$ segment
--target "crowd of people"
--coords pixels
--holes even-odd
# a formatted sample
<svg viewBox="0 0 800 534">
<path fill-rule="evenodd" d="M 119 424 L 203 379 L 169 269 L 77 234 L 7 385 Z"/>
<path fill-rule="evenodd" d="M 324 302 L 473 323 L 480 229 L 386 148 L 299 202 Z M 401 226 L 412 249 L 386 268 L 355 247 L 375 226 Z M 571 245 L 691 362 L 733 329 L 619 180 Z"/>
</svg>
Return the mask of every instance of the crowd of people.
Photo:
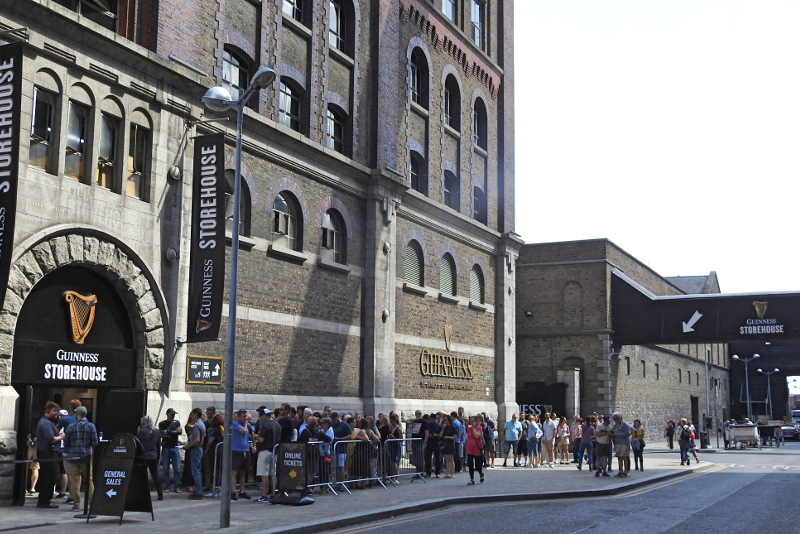
<svg viewBox="0 0 800 534">
<path fill-rule="evenodd" d="M 398 476 L 404 456 L 416 477 L 451 478 L 463 472 L 469 473 L 468 485 L 485 482 L 485 469 L 494 469 L 498 451 L 502 455 L 503 467 L 520 467 L 534 468 L 573 464 L 581 471 L 585 467 L 597 477 L 612 475 L 612 458 L 617 457 L 617 478 L 629 477 L 633 455 L 635 471 L 644 471 L 645 430 L 638 418 L 629 425 L 618 411 L 610 415 L 575 416 L 571 422 L 548 411 L 543 416 L 514 414 L 501 428 L 485 413 L 466 416 L 463 407 L 450 413 L 441 411 L 425 415 L 418 409 L 405 430 L 397 413 L 370 416 L 339 414 L 327 406 L 319 413 L 306 406 L 293 407 L 285 403 L 273 410 L 261 405 L 253 414 L 243 408 L 236 412 L 231 426 L 232 472 L 230 484 L 232 499 L 251 499 L 245 488 L 248 478 L 260 480 L 258 502 L 267 502 L 276 490 L 274 447 L 281 443 L 316 442 L 313 472 L 321 487 L 332 480 L 353 482 L 356 488 L 370 486 L 376 478 Z M 156 425 L 150 416 L 142 417 L 136 433 L 159 500 L 168 492 L 189 492 L 188 498 L 197 500 L 216 495 L 221 473 L 221 447 L 225 434 L 223 416 L 212 405 L 205 409 L 193 408 L 182 425 L 174 408 L 167 409 L 165 419 Z M 39 471 L 38 480 L 32 475 L 31 495 L 35 486 L 40 487 L 37 505 L 46 508 L 58 507 L 50 501 L 55 497 L 63 497 L 78 511 L 82 481 L 88 480 L 90 497 L 93 490 L 87 459 L 99 442 L 96 427 L 86 418 L 88 410 L 73 399 L 68 412 L 50 401 L 37 425 L 32 458 L 41 459 L 40 465 L 32 464 Z M 690 454 L 699 462 L 695 440 L 696 428 L 683 418 L 677 425 L 670 420 L 663 431 L 671 449 L 677 437 L 682 465 L 690 464 Z M 46 461 L 63 455 L 64 462 Z M 62 491 L 56 495 L 54 488 L 58 481 Z M 338 442 L 346 442 L 349 447 L 335 447 Z M 404 438 L 413 438 L 404 444 L 408 448 L 403 455 Z"/>
</svg>

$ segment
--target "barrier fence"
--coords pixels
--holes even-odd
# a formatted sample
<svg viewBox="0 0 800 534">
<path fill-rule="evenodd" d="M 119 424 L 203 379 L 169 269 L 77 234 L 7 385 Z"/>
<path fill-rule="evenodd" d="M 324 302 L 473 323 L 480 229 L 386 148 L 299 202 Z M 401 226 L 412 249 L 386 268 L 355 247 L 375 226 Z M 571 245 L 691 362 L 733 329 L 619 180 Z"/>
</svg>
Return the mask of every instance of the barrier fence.
<svg viewBox="0 0 800 534">
<path fill-rule="evenodd" d="M 387 490 L 386 481 L 396 487 L 402 478 L 420 479 L 427 483 L 424 478 L 425 464 L 425 452 L 421 438 L 406 438 L 402 439 L 388 439 L 384 442 L 377 441 L 343 440 L 332 443 L 313 441 L 308 442 L 306 466 L 307 486 L 311 491 L 315 488 L 326 489 L 338 496 L 336 489 L 338 486 L 349 494 L 352 487 L 361 488 L 378 484 Z M 214 455 L 212 464 L 211 491 L 217 497 L 221 491 L 221 479 L 222 443 L 218 443 L 214 448 Z M 278 455 L 280 444 L 273 446 L 272 468 L 270 472 L 277 472 L 275 465 Z"/>
</svg>

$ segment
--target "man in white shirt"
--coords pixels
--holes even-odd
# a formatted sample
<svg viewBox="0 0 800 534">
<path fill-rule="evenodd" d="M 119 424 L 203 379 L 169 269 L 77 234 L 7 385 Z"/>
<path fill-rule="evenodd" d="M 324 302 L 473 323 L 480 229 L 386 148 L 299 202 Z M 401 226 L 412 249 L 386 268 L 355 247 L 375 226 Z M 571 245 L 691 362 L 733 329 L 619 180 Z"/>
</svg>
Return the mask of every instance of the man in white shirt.
<svg viewBox="0 0 800 534">
<path fill-rule="evenodd" d="M 543 435 L 542 438 L 542 444 L 543 448 L 546 453 L 546 465 L 551 468 L 554 468 L 554 446 L 557 429 L 557 422 L 551 418 L 549 413 L 545 413 L 542 428 Z"/>
<path fill-rule="evenodd" d="M 597 447 L 594 453 L 597 465 L 597 470 L 594 477 L 605 476 L 610 476 L 608 472 L 610 465 L 611 454 L 610 445 L 610 435 L 611 431 L 610 418 L 608 415 L 603 415 L 601 423 L 597 427 L 595 433 L 597 443 Z"/>
</svg>

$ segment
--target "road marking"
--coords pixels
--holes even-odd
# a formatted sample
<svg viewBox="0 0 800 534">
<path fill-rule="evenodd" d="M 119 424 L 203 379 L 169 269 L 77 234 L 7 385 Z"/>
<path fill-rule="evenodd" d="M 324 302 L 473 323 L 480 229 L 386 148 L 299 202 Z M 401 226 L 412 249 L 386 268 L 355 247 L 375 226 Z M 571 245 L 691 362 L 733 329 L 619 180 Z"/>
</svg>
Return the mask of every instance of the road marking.
<svg viewBox="0 0 800 534">
<path fill-rule="evenodd" d="M 615 498 L 636 496 L 655 490 L 659 489 L 703 475 L 721 471 L 727 468 L 723 465 L 715 465 L 698 472 L 693 472 L 688 477 L 684 476 L 677 477 L 671 480 L 667 480 L 663 482 L 650 485 L 628 492 L 624 492 L 610 497 L 608 498 Z"/>
</svg>

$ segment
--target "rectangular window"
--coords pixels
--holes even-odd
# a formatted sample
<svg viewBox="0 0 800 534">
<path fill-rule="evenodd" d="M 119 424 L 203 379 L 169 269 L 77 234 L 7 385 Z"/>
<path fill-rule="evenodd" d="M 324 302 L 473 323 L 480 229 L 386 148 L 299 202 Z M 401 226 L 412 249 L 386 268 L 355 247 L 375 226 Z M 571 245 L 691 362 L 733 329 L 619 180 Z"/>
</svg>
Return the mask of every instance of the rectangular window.
<svg viewBox="0 0 800 534">
<path fill-rule="evenodd" d="M 344 52 L 344 42 L 342 12 L 342 8 L 338 0 L 331 0 L 329 3 L 329 46 Z"/>
<path fill-rule="evenodd" d="M 472 4 L 471 13 L 471 36 L 473 41 L 477 47 L 483 50 L 484 48 L 484 31 L 485 9 L 485 3 L 481 0 L 471 0 Z"/>
<path fill-rule="evenodd" d="M 85 172 L 86 146 L 86 141 L 89 110 L 85 107 L 74 102 L 70 101 L 68 112 L 67 137 L 65 160 L 65 175 L 80 180 L 84 178 Z"/>
<path fill-rule="evenodd" d="M 127 195 L 142 199 L 143 189 L 146 181 L 147 173 L 146 169 L 147 157 L 149 150 L 149 130 L 137 124 L 131 124 L 130 133 L 130 139 L 128 163 L 128 177 L 126 190 Z"/>
<path fill-rule="evenodd" d="M 446 83 L 444 90 L 444 118 L 445 124 L 452 127 L 452 117 L 451 119 L 452 111 L 451 112 L 452 105 L 452 96 L 451 92 L 449 88 Z"/>
<path fill-rule="evenodd" d="M 643 359 L 641 362 L 642 372 L 642 377 L 645 378 L 646 378 L 646 363 Z"/>
<path fill-rule="evenodd" d="M 55 96 L 34 86 L 34 93 L 29 160 L 30 165 L 47 170 L 51 169 L 54 112 L 55 106 Z"/>
<path fill-rule="evenodd" d="M 301 21 L 302 19 L 302 0 L 283 0 L 282 10 L 284 15 L 288 16 L 296 20 Z"/>
<path fill-rule="evenodd" d="M 279 122 L 295 131 L 299 131 L 300 126 L 299 115 L 300 102 L 297 93 L 291 88 L 281 81 L 280 86 L 279 109 Z"/>
<path fill-rule="evenodd" d="M 445 16 L 451 21 L 456 24 L 457 20 L 457 0 L 442 0 L 442 11 Z"/>
<path fill-rule="evenodd" d="M 328 147 L 338 152 L 343 153 L 343 121 L 329 108 L 327 111 L 327 138 L 326 143 Z"/>
<path fill-rule="evenodd" d="M 659 364 L 657 363 L 655 364 L 656 380 L 658 380 L 660 379 L 660 375 Z"/>
<path fill-rule="evenodd" d="M 411 75 L 411 81 L 410 85 L 412 101 L 420 105 L 420 87 L 419 68 L 416 60 L 412 54 L 410 65 Z"/>
<path fill-rule="evenodd" d="M 625 358 L 626 363 L 626 367 L 627 375 L 631 375 L 630 358 L 628 357 Z"/>
<path fill-rule="evenodd" d="M 338 263 L 342 263 L 341 252 L 341 245 L 340 240 L 341 238 L 339 232 L 329 228 L 322 228 L 322 247 L 328 250 L 332 260 Z"/>
<path fill-rule="evenodd" d="M 116 152 L 117 129 L 118 125 L 117 119 L 102 113 L 100 124 L 100 141 L 98 154 L 97 175 L 97 185 L 104 188 L 110 189 L 114 189 L 114 163 Z"/>
<path fill-rule="evenodd" d="M 240 59 L 227 50 L 223 50 L 223 57 L 222 86 L 228 89 L 233 100 L 238 100 L 244 90 L 247 83 L 247 69 Z"/>
</svg>

